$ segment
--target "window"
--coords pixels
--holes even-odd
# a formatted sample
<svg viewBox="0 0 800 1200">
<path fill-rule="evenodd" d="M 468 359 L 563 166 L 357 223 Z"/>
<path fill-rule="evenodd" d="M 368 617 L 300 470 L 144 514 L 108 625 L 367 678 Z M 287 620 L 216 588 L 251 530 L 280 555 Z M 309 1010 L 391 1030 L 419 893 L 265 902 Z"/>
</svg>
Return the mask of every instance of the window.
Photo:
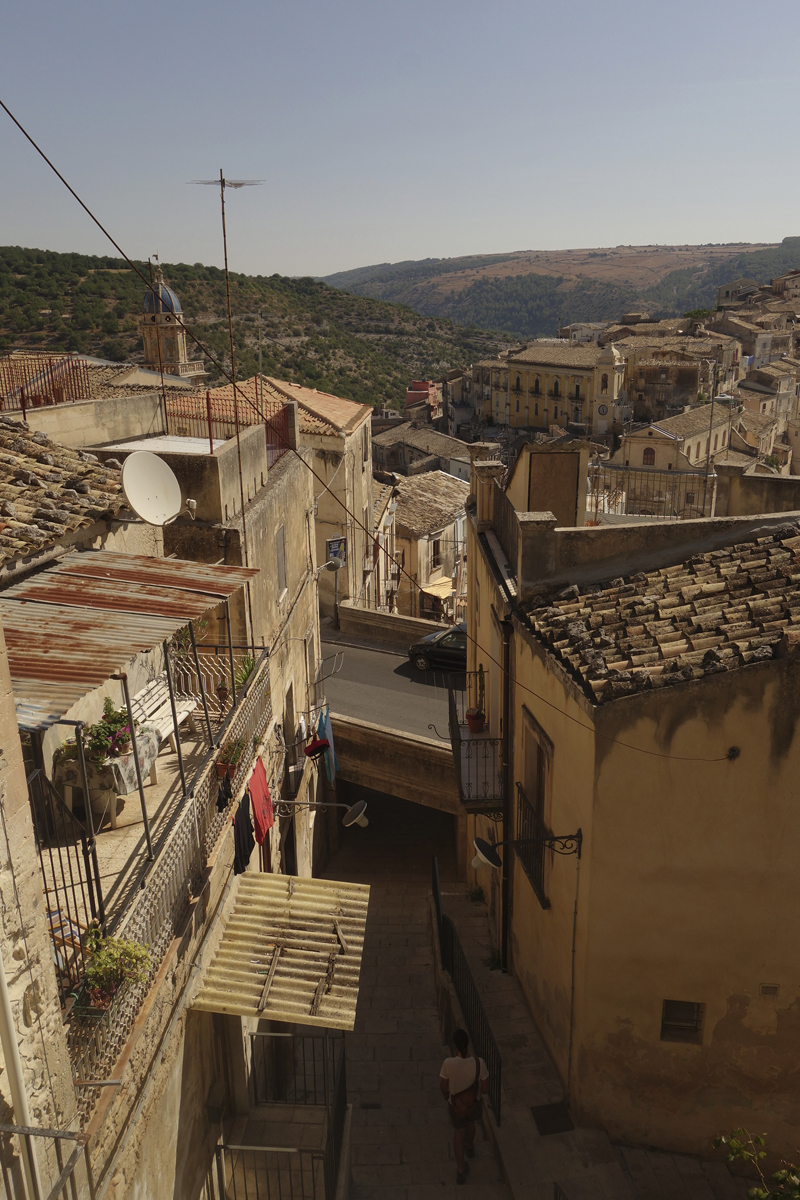
<svg viewBox="0 0 800 1200">
<path fill-rule="evenodd" d="M 651 466 L 655 465 L 655 448 L 648 446 L 643 450 L 643 465 L 647 466 Z"/>
<path fill-rule="evenodd" d="M 538 375 L 534 381 L 533 391 L 534 395 L 539 395 L 540 391 L 540 381 Z"/>
<path fill-rule="evenodd" d="M 558 407 L 556 404 L 554 407 L 554 420 L 558 420 Z"/>
<path fill-rule="evenodd" d="M 278 530 L 276 536 L 277 579 L 278 585 L 278 596 L 280 597 L 286 590 L 285 542 L 284 531 L 284 527 L 282 524 Z"/>
<path fill-rule="evenodd" d="M 607 394 L 608 390 L 608 375 L 604 373 L 601 377 L 601 394 Z"/>
<path fill-rule="evenodd" d="M 519 374 L 516 374 L 515 389 L 518 393 L 521 389 L 521 378 Z"/>
<path fill-rule="evenodd" d="M 722 440 L 722 445 L 725 446 L 726 442 L 727 435 L 727 431 L 723 429 Z"/>
<path fill-rule="evenodd" d="M 553 395 L 558 397 L 559 393 L 559 382 L 557 378 L 553 384 Z"/>
<path fill-rule="evenodd" d="M 519 393 L 517 393 L 516 402 L 516 412 L 519 413 L 520 409 L 520 402 Z"/>
<path fill-rule="evenodd" d="M 539 415 L 539 406 L 537 401 L 534 405 L 534 415 L 537 416 Z"/>
<path fill-rule="evenodd" d="M 714 440 L 714 451 L 716 451 L 718 447 L 718 436 L 720 435 L 715 435 Z"/>
<path fill-rule="evenodd" d="M 431 561 L 431 571 L 439 568 L 442 564 L 441 539 L 437 538 L 432 542 Z"/>
<path fill-rule="evenodd" d="M 660 377 L 661 381 L 666 381 L 667 377 L 667 373 L 666 369 L 661 369 L 660 372 Z"/>
<path fill-rule="evenodd" d="M 370 456 L 370 425 L 368 421 L 365 427 L 362 446 L 362 463 L 364 464 L 368 463 Z"/>
<path fill-rule="evenodd" d="M 704 1004 L 684 1001 L 664 1000 L 662 1006 L 661 1040 L 702 1044 L 704 1013 Z"/>
<path fill-rule="evenodd" d="M 548 834 L 545 816 L 547 782 L 552 755 L 552 743 L 530 712 L 523 705 L 523 744 L 522 766 L 523 782 L 517 784 L 517 797 L 516 850 L 520 861 L 542 907 L 546 909 L 551 906 L 545 891 L 545 847 L 543 843 Z"/>
<path fill-rule="evenodd" d="M 575 383 L 574 398 L 579 401 L 581 397 L 580 385 L 579 381 Z"/>
</svg>

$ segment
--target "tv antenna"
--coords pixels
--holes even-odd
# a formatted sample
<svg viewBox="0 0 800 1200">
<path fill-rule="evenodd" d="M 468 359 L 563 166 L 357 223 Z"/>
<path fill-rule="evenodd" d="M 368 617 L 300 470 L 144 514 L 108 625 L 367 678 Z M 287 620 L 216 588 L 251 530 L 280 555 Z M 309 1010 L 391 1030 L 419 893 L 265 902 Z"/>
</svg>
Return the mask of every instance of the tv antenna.
<svg viewBox="0 0 800 1200">
<path fill-rule="evenodd" d="M 231 377 L 234 405 L 234 419 L 239 471 L 243 542 L 245 565 L 249 567 L 248 539 L 246 527 L 245 502 L 241 448 L 238 400 L 230 294 L 225 207 L 225 192 L 226 188 L 237 189 L 244 187 L 261 185 L 266 180 L 233 180 L 225 178 L 223 170 L 220 168 L 219 179 L 188 181 L 192 184 L 211 186 L 219 186 L 220 191 L 227 315 L 228 321 L 231 367 Z M 248 602 L 250 597 L 248 581 L 247 590 Z"/>
<path fill-rule="evenodd" d="M 169 524 L 185 511 L 194 521 L 197 501 L 189 499 L 183 507 L 180 485 L 174 473 L 167 463 L 156 455 L 146 451 L 135 451 L 126 458 L 122 466 L 121 479 L 124 495 L 132 511 L 148 524 L 161 527 Z"/>
</svg>

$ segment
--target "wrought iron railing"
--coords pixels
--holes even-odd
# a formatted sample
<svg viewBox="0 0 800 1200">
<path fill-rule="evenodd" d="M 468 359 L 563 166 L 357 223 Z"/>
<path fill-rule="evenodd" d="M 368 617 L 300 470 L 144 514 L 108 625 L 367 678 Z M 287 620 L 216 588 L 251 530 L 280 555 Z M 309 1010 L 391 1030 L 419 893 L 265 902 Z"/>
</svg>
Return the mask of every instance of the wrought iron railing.
<svg viewBox="0 0 800 1200">
<path fill-rule="evenodd" d="M 232 396 L 213 395 L 209 392 L 198 392 L 183 396 L 168 396 L 166 400 L 166 422 L 168 432 L 182 436 L 208 438 L 212 445 L 214 440 L 227 440 L 235 436 L 237 421 L 240 428 L 263 424 L 265 429 L 268 468 L 290 449 L 289 406 L 277 404 L 273 395 L 265 396 L 262 408 L 257 389 L 245 385 L 239 388 L 238 402 L 235 407 Z"/>
<path fill-rule="evenodd" d="M 331 1105 L 339 1051 L 344 1042 L 343 1034 L 323 1032 L 302 1034 L 291 1032 L 258 1031 L 250 1034 L 251 1064 L 251 1079 L 254 1103 L 258 1105 L 284 1103 L 299 1105 Z"/>
<path fill-rule="evenodd" d="M 90 388 L 87 364 L 83 360 L 67 355 L 50 355 L 41 352 L 30 351 L 12 353 L 0 358 L 0 410 L 21 410 L 24 417 L 28 408 L 84 400 L 90 398 Z"/>
<path fill-rule="evenodd" d="M 460 800 L 466 806 L 474 810 L 496 809 L 503 800 L 502 739 L 482 735 L 470 735 L 468 727 L 459 720 L 459 706 L 465 707 L 464 700 L 456 701 L 457 689 L 449 688 L 449 725 L 456 777 Z"/>
<path fill-rule="evenodd" d="M 333 1090 L 328 1112 L 328 1125 L 324 1155 L 325 1200 L 335 1200 L 341 1162 L 342 1148 L 347 1108 L 346 1067 L 345 1042 L 342 1038 L 334 1047 L 335 1060 L 334 1065 Z"/>
<path fill-rule="evenodd" d="M 210 714 L 219 724 L 233 707 L 234 687 L 237 697 L 256 665 L 256 660 L 249 651 L 234 650 L 231 655 L 225 647 L 197 645 L 201 679 Z M 181 650 L 170 655 L 176 696 L 180 698 L 193 698 L 200 704 L 202 699 L 197 670 L 192 654 Z"/>
<path fill-rule="evenodd" d="M 95 1187 L 88 1147 L 88 1138 L 78 1132 L 65 1132 L 43 1128 L 0 1124 L 0 1200 L 95 1200 Z"/>
<path fill-rule="evenodd" d="M 521 784 L 517 782 L 517 804 L 516 837 L 514 843 L 514 849 L 540 903 L 543 909 L 550 909 L 550 902 L 546 895 L 544 878 L 546 841 L 551 835 L 528 799 Z"/>
<path fill-rule="evenodd" d="M 214 738 L 214 745 L 189 785 L 189 794 L 157 849 L 155 861 L 144 868 L 135 900 L 110 932 L 147 946 L 151 954 L 147 979 L 126 985 L 117 993 L 110 1007 L 102 1012 L 92 1009 L 81 997 L 73 1008 L 66 1032 L 74 1074 L 79 1079 L 106 1077 L 130 1032 L 140 1008 L 169 945 L 180 928 L 199 887 L 205 864 L 223 828 L 230 822 L 229 808 L 217 808 L 218 783 L 216 763 L 220 756 L 220 747 L 237 740 L 243 744 L 243 751 L 230 786 L 234 796 L 252 769 L 255 750 L 263 739 L 271 719 L 269 664 L 265 654 L 243 689 L 237 705 Z M 89 1089 L 80 1097 L 83 1116 L 91 1109 L 93 1092 Z"/>
<path fill-rule="evenodd" d="M 216 1147 L 218 1194 L 221 1200 L 305 1200 L 334 1200 L 334 1193 L 328 1195 L 326 1190 L 324 1153 L 295 1146 L 281 1147 L 226 1143 Z"/>
<path fill-rule="evenodd" d="M 498 1125 L 501 1121 L 502 1060 L 464 951 L 451 918 L 442 913 L 439 883 L 438 859 L 433 855 L 432 868 L 432 881 L 435 911 L 437 915 L 442 968 L 449 973 L 458 998 L 473 1048 L 479 1057 L 483 1058 L 488 1070 L 488 1094 Z"/>
<path fill-rule="evenodd" d="M 588 470 L 587 520 L 599 524 L 604 514 L 645 516 L 661 520 L 680 520 L 697 518 L 712 515 L 716 476 L 712 468 L 707 477 L 704 472 L 670 470 L 664 471 L 645 467 L 639 468 L 611 465 L 607 463 L 592 463 Z"/>
<path fill-rule="evenodd" d="M 63 1007 L 82 982 L 85 968 L 84 938 L 90 924 L 95 921 L 104 929 L 105 917 L 101 880 L 95 844 L 80 821 L 73 814 L 41 770 L 35 769 L 26 779 L 45 895 L 46 912 L 60 1001 Z"/>
</svg>

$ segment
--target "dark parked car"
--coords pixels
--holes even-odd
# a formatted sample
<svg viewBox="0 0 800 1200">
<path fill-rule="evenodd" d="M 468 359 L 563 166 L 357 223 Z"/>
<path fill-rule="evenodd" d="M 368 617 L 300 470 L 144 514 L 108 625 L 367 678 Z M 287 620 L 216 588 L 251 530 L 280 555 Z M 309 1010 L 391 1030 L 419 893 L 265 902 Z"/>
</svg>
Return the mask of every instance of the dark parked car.
<svg viewBox="0 0 800 1200">
<path fill-rule="evenodd" d="M 447 630 L 434 632 L 409 648 L 409 657 L 412 663 L 418 670 L 439 669 L 459 672 L 466 670 L 466 653 L 467 645 L 466 622 L 464 621 Z"/>
</svg>

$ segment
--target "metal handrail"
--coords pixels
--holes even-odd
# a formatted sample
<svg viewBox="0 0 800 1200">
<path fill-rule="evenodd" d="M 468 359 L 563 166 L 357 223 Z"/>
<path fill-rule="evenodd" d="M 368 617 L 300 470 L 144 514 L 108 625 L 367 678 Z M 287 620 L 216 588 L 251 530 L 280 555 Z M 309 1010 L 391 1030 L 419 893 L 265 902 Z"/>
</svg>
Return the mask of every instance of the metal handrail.
<svg viewBox="0 0 800 1200">
<path fill-rule="evenodd" d="M 66 1200 L 77 1196 L 75 1172 L 82 1157 L 84 1161 L 89 1200 L 95 1200 L 95 1187 L 88 1147 L 89 1138 L 82 1133 L 0 1123 L 0 1142 L 2 1146 L 0 1157 L 0 1200 L 52 1200 Z M 24 1183 L 11 1184 L 16 1175 L 13 1151 L 15 1138 L 18 1144 L 21 1162 L 23 1153 L 29 1166 L 28 1180 L 34 1194 L 30 1197 Z M 43 1170 L 50 1168 L 49 1151 L 53 1153 L 58 1174 L 54 1184 L 43 1194 L 41 1190 Z M 65 1163 L 61 1146 L 61 1142 L 75 1142 L 74 1148 Z M 35 1153 L 35 1138 L 51 1144 L 40 1147 L 42 1154 Z"/>
</svg>

